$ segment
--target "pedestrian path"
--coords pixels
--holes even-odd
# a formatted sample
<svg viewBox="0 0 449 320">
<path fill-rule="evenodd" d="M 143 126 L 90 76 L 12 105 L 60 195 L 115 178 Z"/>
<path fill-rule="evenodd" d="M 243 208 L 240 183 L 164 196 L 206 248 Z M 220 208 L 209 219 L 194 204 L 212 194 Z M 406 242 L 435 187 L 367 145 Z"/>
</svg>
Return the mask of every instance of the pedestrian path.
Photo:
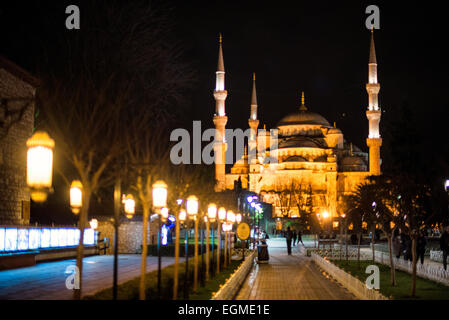
<svg viewBox="0 0 449 320">
<path fill-rule="evenodd" d="M 0 271 L 0 300 L 10 299 L 14 300 L 18 299 L 23 300 L 70 300 L 73 296 L 73 291 L 66 288 L 66 280 L 69 274 L 65 273 L 68 266 L 77 264 L 74 259 L 60 261 L 43 263 L 29 267 L 4 271 Z M 84 258 L 83 269 L 83 296 L 90 295 L 107 288 L 112 287 L 113 277 L 113 255 L 103 255 Z M 123 283 L 136 277 L 140 276 L 141 255 L 119 255 L 118 266 L 118 284 Z M 157 270 L 157 257 L 147 257 L 147 272 Z M 170 257 L 162 257 L 162 267 L 170 265 L 174 263 L 174 258 Z"/>
<path fill-rule="evenodd" d="M 356 299 L 352 294 L 334 280 L 330 278 L 313 263 L 310 258 L 304 255 L 304 250 L 300 250 L 298 246 L 292 247 L 292 255 L 287 255 L 286 243 L 285 238 L 274 238 L 267 241 L 270 259 L 268 264 L 257 264 L 250 273 L 238 294 L 236 300 L 349 300 Z"/>
</svg>

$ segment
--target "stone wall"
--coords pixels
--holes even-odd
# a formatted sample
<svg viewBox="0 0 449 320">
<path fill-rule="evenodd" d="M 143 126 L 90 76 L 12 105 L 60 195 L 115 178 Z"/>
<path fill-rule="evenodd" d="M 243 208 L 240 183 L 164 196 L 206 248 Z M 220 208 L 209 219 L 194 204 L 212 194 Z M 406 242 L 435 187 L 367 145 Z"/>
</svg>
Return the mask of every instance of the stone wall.
<svg viewBox="0 0 449 320">
<path fill-rule="evenodd" d="M 132 220 L 123 220 L 119 228 L 119 254 L 133 254 L 141 252 L 142 240 L 142 221 L 135 218 Z M 112 221 L 108 219 L 97 218 L 98 222 L 99 240 L 106 238 L 109 238 L 109 247 L 106 252 L 106 254 L 113 254 L 114 242 L 114 227 Z M 150 238 L 150 225 L 148 228 L 148 242 Z"/>
<path fill-rule="evenodd" d="M 5 225 L 23 225 L 29 223 L 30 196 L 26 184 L 26 141 L 32 134 L 34 123 L 34 110 L 35 86 L 26 81 L 27 76 L 23 77 L 24 71 L 15 66 L 11 63 L 7 62 L 2 58 L 0 61 L 0 114 L 0 224 Z"/>
</svg>

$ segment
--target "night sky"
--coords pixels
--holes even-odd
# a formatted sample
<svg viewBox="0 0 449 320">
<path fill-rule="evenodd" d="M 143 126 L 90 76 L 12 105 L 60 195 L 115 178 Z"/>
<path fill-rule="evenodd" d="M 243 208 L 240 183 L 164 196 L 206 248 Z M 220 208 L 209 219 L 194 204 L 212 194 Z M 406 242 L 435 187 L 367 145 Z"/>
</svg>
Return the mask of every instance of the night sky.
<svg viewBox="0 0 449 320">
<path fill-rule="evenodd" d="M 406 102 L 421 116 L 424 131 L 433 127 L 433 118 L 443 116 L 447 107 L 448 69 L 447 50 L 444 45 L 447 40 L 447 4 L 429 5 L 422 2 L 419 7 L 411 2 L 394 1 L 394 5 L 377 2 L 353 1 L 296 1 L 292 2 L 230 1 L 171 1 L 169 5 L 175 25 L 175 33 L 185 50 L 184 59 L 195 71 L 196 79 L 186 98 L 192 119 L 204 120 L 204 127 L 211 127 L 215 104 L 212 94 L 215 78 L 218 33 L 222 32 L 228 96 L 226 103 L 229 128 L 247 128 L 250 101 L 252 72 L 256 72 L 259 109 L 260 127 L 273 127 L 282 117 L 298 108 L 300 92 L 305 91 L 308 109 L 322 114 L 332 124 L 335 120 L 347 138 L 366 150 L 365 140 L 369 124 L 364 113 L 367 105 L 366 83 L 369 48 L 369 32 L 365 26 L 365 8 L 372 3 L 380 7 L 380 29 L 375 32 L 379 79 L 381 85 L 380 104 L 384 111 L 382 122 L 388 121 L 389 113 Z M 70 38 L 70 32 L 64 31 L 66 1 L 24 1 L 0 10 L 2 44 L 0 53 L 33 73 L 38 67 L 43 47 L 47 50 L 55 45 L 53 37 L 63 31 Z M 81 22 L 83 15 L 83 6 L 81 2 Z"/>
</svg>

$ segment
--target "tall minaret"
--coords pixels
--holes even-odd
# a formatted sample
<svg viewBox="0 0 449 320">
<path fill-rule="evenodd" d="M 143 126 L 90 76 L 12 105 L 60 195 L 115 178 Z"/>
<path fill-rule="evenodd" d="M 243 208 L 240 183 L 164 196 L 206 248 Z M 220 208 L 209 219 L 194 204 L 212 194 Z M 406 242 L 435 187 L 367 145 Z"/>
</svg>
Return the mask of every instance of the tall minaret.
<svg viewBox="0 0 449 320">
<path fill-rule="evenodd" d="M 369 81 L 366 85 L 366 89 L 368 93 L 369 101 L 368 110 L 365 112 L 369 121 L 369 135 L 367 139 L 367 145 L 369 148 L 369 171 L 371 175 L 381 175 L 380 164 L 380 148 L 382 144 L 382 138 L 380 137 L 379 124 L 381 117 L 381 112 L 378 101 L 378 94 L 380 90 L 380 85 L 377 80 L 377 62 L 375 49 L 373 29 L 371 31 L 370 57 L 369 59 Z"/>
<path fill-rule="evenodd" d="M 213 95 L 216 101 L 216 109 L 213 121 L 216 129 L 215 136 L 214 152 L 215 158 L 215 177 L 216 181 L 215 190 L 217 192 L 224 191 L 226 187 L 225 182 L 225 154 L 227 146 L 225 135 L 225 127 L 228 119 L 225 112 L 225 101 L 227 96 L 227 92 L 225 89 L 225 73 L 222 46 L 222 37 L 220 33 L 219 38 L 219 47 L 218 64 L 216 74 L 216 86 Z"/>
<path fill-rule="evenodd" d="M 257 107 L 258 109 L 257 103 L 256 84 L 256 80 L 255 73 L 253 73 L 253 84 L 251 100 L 251 106 L 250 117 L 248 121 L 251 130 L 251 134 L 248 142 L 250 151 L 249 153 L 251 162 L 255 162 L 257 159 L 257 136 L 259 121 L 257 118 Z"/>
</svg>

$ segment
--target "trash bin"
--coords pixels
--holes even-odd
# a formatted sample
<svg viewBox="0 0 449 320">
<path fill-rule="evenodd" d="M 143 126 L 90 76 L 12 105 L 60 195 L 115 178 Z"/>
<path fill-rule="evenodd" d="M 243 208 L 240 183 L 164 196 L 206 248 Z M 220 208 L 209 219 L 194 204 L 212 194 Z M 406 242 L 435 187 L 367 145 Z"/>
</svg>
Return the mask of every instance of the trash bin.
<svg viewBox="0 0 449 320">
<path fill-rule="evenodd" d="M 258 251 L 257 263 L 268 263 L 269 257 L 268 250 L 268 246 L 265 241 L 260 241 L 257 247 Z"/>
</svg>

